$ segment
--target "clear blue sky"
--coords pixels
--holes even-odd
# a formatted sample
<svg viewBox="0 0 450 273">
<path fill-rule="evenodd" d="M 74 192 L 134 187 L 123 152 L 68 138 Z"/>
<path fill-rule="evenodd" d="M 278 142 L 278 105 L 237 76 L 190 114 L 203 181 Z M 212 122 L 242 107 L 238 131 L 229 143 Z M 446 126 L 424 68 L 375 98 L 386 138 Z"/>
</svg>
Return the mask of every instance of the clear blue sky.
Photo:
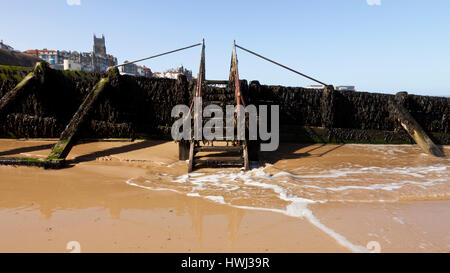
<svg viewBox="0 0 450 273">
<path fill-rule="evenodd" d="M 369 5 L 366 1 L 375 2 L 379 0 L 324 0 L 258 1 L 245 0 L 211 1 L 95 0 L 81 0 L 81 5 L 68 5 L 67 1 L 76 2 L 80 0 L 16 0 L 12 1 L 0 0 L 0 39 L 19 50 L 48 48 L 52 49 L 86 51 L 92 50 L 92 33 L 106 36 L 107 52 L 118 57 L 119 62 L 136 59 L 199 42 L 202 38 L 206 39 L 206 70 L 208 79 L 227 79 L 233 38 L 239 44 L 328 83 L 338 85 L 354 85 L 361 91 L 393 93 L 404 90 L 417 94 L 450 96 L 450 0 L 381 0 L 381 5 Z M 249 80 L 258 79 L 261 83 L 304 86 L 312 82 L 238 50 L 241 77 Z M 185 52 L 145 62 L 153 71 L 160 71 L 182 64 L 197 73 L 200 53 L 200 47 Z"/>
</svg>

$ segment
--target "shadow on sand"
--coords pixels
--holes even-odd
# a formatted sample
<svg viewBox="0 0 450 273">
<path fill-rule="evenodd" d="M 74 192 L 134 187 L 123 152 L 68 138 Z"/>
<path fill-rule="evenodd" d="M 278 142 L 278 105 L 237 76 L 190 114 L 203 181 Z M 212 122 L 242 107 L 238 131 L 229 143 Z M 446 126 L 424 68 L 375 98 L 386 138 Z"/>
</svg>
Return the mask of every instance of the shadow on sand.
<svg viewBox="0 0 450 273">
<path fill-rule="evenodd" d="M 35 146 L 19 148 L 12 149 L 7 151 L 0 152 L 0 156 L 14 155 L 24 153 L 28 153 L 41 150 L 50 149 L 54 146 L 54 143 L 50 144 L 48 144 Z"/>
<path fill-rule="evenodd" d="M 145 141 L 134 143 L 128 145 L 117 147 L 106 149 L 101 151 L 97 151 L 87 154 L 79 156 L 66 162 L 70 164 L 74 164 L 84 162 L 93 161 L 97 158 L 102 157 L 109 156 L 117 154 L 125 153 L 133 151 L 147 148 L 158 145 L 163 144 L 167 142 L 166 140 L 145 140 Z"/>
<path fill-rule="evenodd" d="M 307 157 L 321 157 L 338 149 L 345 145 L 343 144 L 336 145 L 322 144 L 311 144 L 289 143 L 285 143 L 280 145 L 279 149 L 275 152 L 260 152 L 260 162 L 274 164 L 280 161 L 290 159 L 297 159 Z M 319 153 L 311 153 L 315 151 L 320 149 L 324 150 Z M 306 151 L 296 152 L 302 149 L 309 148 Z"/>
</svg>

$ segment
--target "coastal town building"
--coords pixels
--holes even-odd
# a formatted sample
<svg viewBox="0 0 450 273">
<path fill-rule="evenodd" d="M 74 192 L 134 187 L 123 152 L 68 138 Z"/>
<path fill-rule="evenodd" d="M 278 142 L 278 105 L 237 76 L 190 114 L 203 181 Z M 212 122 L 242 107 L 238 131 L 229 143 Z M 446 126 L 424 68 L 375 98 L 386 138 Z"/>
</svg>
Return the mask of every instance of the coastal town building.
<svg viewBox="0 0 450 273">
<path fill-rule="evenodd" d="M 104 56 L 108 55 L 106 53 L 106 47 L 105 38 L 103 34 L 101 38 L 97 38 L 95 34 L 94 33 L 93 40 L 94 38 L 94 43 L 93 50 L 94 54 Z"/>
<path fill-rule="evenodd" d="M 145 77 L 150 78 L 153 76 L 151 69 L 146 67 L 147 66 L 139 66 L 135 64 L 132 63 L 128 64 L 128 61 L 124 61 L 125 65 L 122 66 L 122 69 L 121 74 L 124 75 L 128 75 Z"/>
<path fill-rule="evenodd" d="M 144 77 L 150 78 L 153 77 L 153 73 L 152 73 L 151 69 L 145 66 L 138 66 L 137 71 L 138 75 Z"/>
<path fill-rule="evenodd" d="M 98 38 L 94 34 L 94 44 L 92 52 L 82 52 L 61 50 L 50 50 L 45 48 L 41 50 L 36 49 L 24 51 L 24 53 L 30 54 L 36 56 L 49 63 L 51 68 L 62 70 L 75 70 L 93 72 L 99 72 L 106 71 L 108 67 L 117 65 L 117 58 L 106 53 L 105 38 L 106 37 Z"/>
<path fill-rule="evenodd" d="M 352 86 L 348 85 L 346 86 L 334 86 L 334 89 L 337 91 L 355 91 L 355 86 Z M 308 89 L 323 89 L 326 87 L 323 85 L 318 84 L 316 85 L 309 85 L 305 87 Z"/>
<path fill-rule="evenodd" d="M 355 86 L 337 86 L 336 85 L 335 90 L 340 91 L 355 91 Z"/>
<path fill-rule="evenodd" d="M 62 52 L 61 52 L 57 50 L 48 50 L 47 48 L 43 48 L 45 49 L 39 50 L 37 49 L 24 51 L 24 53 L 36 56 L 47 62 L 53 68 L 62 70 L 63 68 L 63 57 Z"/>
<path fill-rule="evenodd" d="M 75 62 L 75 61 L 69 59 L 65 59 L 63 63 L 63 68 L 64 70 L 68 70 L 83 71 L 82 66 L 79 62 Z"/>
<path fill-rule="evenodd" d="M 111 55 L 107 54 L 106 47 L 105 38 L 103 34 L 101 38 L 97 38 L 95 34 L 94 33 L 93 40 L 94 38 L 93 53 L 93 58 L 92 60 L 95 72 L 102 71 L 106 71 L 108 67 L 112 66 L 117 65 L 117 58 L 116 58 Z"/>
<path fill-rule="evenodd" d="M 132 75 L 137 75 L 137 65 L 133 63 L 129 64 L 128 65 L 129 61 L 127 60 L 123 63 L 126 64 L 122 66 L 122 72 L 123 74 Z"/>
<path fill-rule="evenodd" d="M 182 66 L 179 67 L 175 69 L 170 69 L 165 72 L 155 72 L 154 71 L 153 76 L 159 78 L 164 78 L 177 79 L 178 75 L 185 75 L 188 81 L 190 81 L 192 78 L 192 71 L 187 69 Z"/>
<path fill-rule="evenodd" d="M 324 89 L 325 86 L 323 85 L 319 85 L 320 84 L 316 85 L 308 85 L 307 84 L 306 89 Z"/>
<path fill-rule="evenodd" d="M 2 39 L 0 42 L 0 48 L 3 49 L 11 51 L 14 51 L 14 48 L 10 46 L 9 45 L 4 43 Z"/>
</svg>

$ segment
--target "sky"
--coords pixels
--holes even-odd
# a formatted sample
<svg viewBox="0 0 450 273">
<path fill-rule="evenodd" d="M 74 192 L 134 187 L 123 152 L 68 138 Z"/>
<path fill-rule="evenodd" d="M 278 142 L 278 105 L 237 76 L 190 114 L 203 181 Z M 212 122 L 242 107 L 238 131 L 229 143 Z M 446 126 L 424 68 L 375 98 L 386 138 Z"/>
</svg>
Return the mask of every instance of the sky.
<svg viewBox="0 0 450 273">
<path fill-rule="evenodd" d="M 119 62 L 138 59 L 197 43 L 204 38 L 206 43 L 206 79 L 228 79 L 233 39 L 238 44 L 326 83 L 336 85 L 354 85 L 360 91 L 391 93 L 406 91 L 412 94 L 442 96 L 450 96 L 450 0 L 300 0 L 260 1 L 246 0 L 211 1 L 98 0 L 0 0 L 0 39 L 18 50 L 37 49 L 45 48 L 63 50 L 92 51 L 93 34 L 105 35 L 107 52 L 117 57 Z M 238 49 L 240 79 L 258 80 L 263 84 L 303 86 L 315 83 Z M 183 65 L 197 74 L 200 60 L 200 46 L 185 51 L 142 62 L 156 72 Z"/>
</svg>

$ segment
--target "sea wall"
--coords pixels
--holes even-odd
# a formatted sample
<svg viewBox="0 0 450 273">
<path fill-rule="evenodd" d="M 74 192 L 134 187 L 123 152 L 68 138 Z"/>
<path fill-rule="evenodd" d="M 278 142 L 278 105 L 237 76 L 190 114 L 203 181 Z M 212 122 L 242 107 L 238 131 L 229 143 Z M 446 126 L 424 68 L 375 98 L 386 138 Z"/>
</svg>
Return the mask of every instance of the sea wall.
<svg viewBox="0 0 450 273">
<path fill-rule="evenodd" d="M 399 123 L 394 118 L 389 108 L 389 103 L 396 96 L 387 94 L 347 91 L 334 91 L 331 95 L 332 104 L 324 103 L 326 99 L 324 90 L 310 89 L 295 87 L 261 85 L 256 80 L 249 84 L 249 100 L 255 104 L 276 104 L 280 106 L 280 113 L 281 135 L 294 135 L 288 139 L 293 140 L 295 135 L 301 135 L 305 140 L 322 141 L 316 134 L 307 134 L 300 126 L 322 127 L 329 128 L 325 134 L 328 139 L 333 138 L 338 142 L 361 142 L 377 143 L 381 142 L 400 143 L 412 143 L 411 138 L 404 132 Z M 408 95 L 404 106 L 418 122 L 431 136 L 437 143 L 450 143 L 449 128 L 449 114 L 450 98 L 412 95 Z M 382 135 L 373 131 L 383 131 Z M 327 112 L 332 111 L 331 118 Z"/>
<path fill-rule="evenodd" d="M 393 95 L 363 92 L 314 90 L 297 87 L 262 85 L 256 81 L 248 83 L 244 79 L 241 83 L 241 89 L 246 99 L 246 104 L 259 104 L 280 105 L 280 128 L 284 141 L 310 141 L 361 142 L 376 143 L 380 142 L 393 143 L 411 143 L 411 139 L 401 128 L 399 124 L 391 115 L 388 103 L 393 99 Z M 194 80 L 188 83 L 185 77 L 180 77 L 176 80 L 168 79 L 121 76 L 111 83 L 99 103 L 95 108 L 89 122 L 86 126 L 83 137 L 95 138 L 112 137 L 134 137 L 145 136 L 170 137 L 170 128 L 174 120 L 171 116 L 172 107 L 178 104 L 190 105 L 196 84 Z M 46 69 L 43 80 L 34 82 L 9 106 L 0 118 L 0 137 L 58 137 L 64 129 L 88 93 L 104 74 L 53 70 Z M 437 143 L 450 144 L 448 119 L 450 99 L 443 97 L 433 97 L 409 95 L 405 103 L 407 109 Z M 32 69 L 15 67 L 0 67 L 0 97 L 13 88 Z M 204 92 L 204 99 L 217 98 L 227 103 L 234 102 L 234 91 L 230 88 L 223 88 L 210 86 Z M 323 128 L 310 130 L 304 127 Z"/>
<path fill-rule="evenodd" d="M 32 71 L 32 68 L 25 67 L 11 66 L 0 65 L 0 98 L 7 92 L 16 86 L 26 75 Z"/>
<path fill-rule="evenodd" d="M 160 78 L 151 78 L 127 76 L 120 76 L 118 83 L 113 85 L 95 110 L 92 119 L 89 134 L 98 137 L 135 137 L 153 135 L 162 135 L 166 137 L 170 136 L 170 129 L 173 122 L 171 115 L 171 111 L 174 106 L 180 104 L 186 104 L 188 100 L 188 83 L 185 77 L 181 77 L 176 80 Z"/>
<path fill-rule="evenodd" d="M 272 86 L 264 85 L 260 85 L 258 81 L 252 81 L 249 86 L 248 96 L 249 98 L 249 102 L 256 105 L 280 105 L 280 120 L 284 124 L 292 124 L 306 126 L 321 126 L 322 114 L 321 103 L 322 95 L 322 91 L 308 89 L 297 87 Z"/>
<path fill-rule="evenodd" d="M 170 133 L 170 127 L 173 122 L 171 116 L 171 108 L 178 104 L 185 104 L 188 100 L 188 83 L 184 77 L 177 80 L 126 76 L 120 76 L 118 80 L 109 85 L 106 94 L 95 108 L 91 116 L 91 120 L 84 130 L 84 137 L 135 137 L 141 135 L 163 134 L 167 137 Z M 0 132 L 0 137 L 27 137 L 32 138 L 41 137 L 58 138 L 88 93 L 105 73 L 89 73 L 46 69 L 43 82 L 36 82 L 26 87 L 22 95 L 9 105 L 1 119 Z M 0 79 L 0 94 L 4 94 L 13 88 L 27 73 L 22 73 L 19 78 L 7 77 L 7 80 Z"/>
<path fill-rule="evenodd" d="M 82 102 L 84 98 L 100 78 L 102 73 L 89 73 L 66 71 L 60 71 L 46 68 L 44 77 L 40 80 L 34 79 L 32 83 L 26 86 L 25 90 L 11 103 L 7 107 L 1 117 L 0 130 L 0 136 L 13 137 L 58 137 Z M 26 69 L 22 71 L 15 69 L 15 73 L 10 71 L 10 75 L 16 75 L 0 82 L 0 94 L 4 95 L 9 91 L 33 69 Z"/>
<path fill-rule="evenodd" d="M 389 109 L 389 101 L 393 99 L 395 95 L 363 92 L 345 91 L 334 91 L 334 116 L 333 123 L 335 128 L 345 128 L 383 130 L 388 130 L 392 131 L 396 129 L 398 125 L 391 116 Z M 254 104 L 278 104 L 282 110 L 280 114 L 280 119 L 283 123 L 310 126 L 321 126 L 323 111 L 321 103 L 323 95 L 323 90 L 294 87 L 260 85 L 257 81 L 250 83 L 249 89 L 250 98 Z M 405 106 L 426 131 L 449 133 L 449 119 L 448 121 L 450 98 L 412 95 L 408 95 L 408 99 Z"/>
</svg>

